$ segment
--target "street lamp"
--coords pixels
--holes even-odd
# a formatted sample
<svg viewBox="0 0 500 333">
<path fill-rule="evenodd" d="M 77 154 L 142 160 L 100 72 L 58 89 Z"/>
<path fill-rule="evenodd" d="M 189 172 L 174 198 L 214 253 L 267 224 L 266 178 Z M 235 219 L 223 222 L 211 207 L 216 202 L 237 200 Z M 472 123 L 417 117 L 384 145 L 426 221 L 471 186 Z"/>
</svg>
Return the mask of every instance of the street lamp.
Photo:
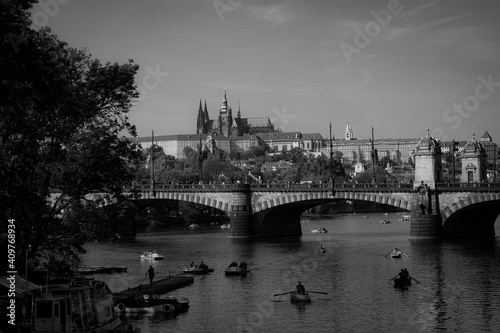
<svg viewBox="0 0 500 333">
<path fill-rule="evenodd" d="M 373 177 L 373 181 L 375 185 L 376 183 L 376 170 L 375 166 L 376 160 L 374 144 L 374 128 L 372 125 L 372 136 L 371 140 L 372 156 L 372 161 Z"/>
<path fill-rule="evenodd" d="M 152 139 L 150 152 L 151 156 L 151 189 L 152 195 L 155 199 L 156 195 L 155 190 L 154 168 L 154 130 L 152 130 Z"/>
<path fill-rule="evenodd" d="M 333 160 L 333 156 L 332 137 L 332 126 L 331 121 L 329 126 L 330 132 L 330 169 L 332 188 L 332 196 L 335 196 L 334 183 L 334 179 Z"/>
</svg>

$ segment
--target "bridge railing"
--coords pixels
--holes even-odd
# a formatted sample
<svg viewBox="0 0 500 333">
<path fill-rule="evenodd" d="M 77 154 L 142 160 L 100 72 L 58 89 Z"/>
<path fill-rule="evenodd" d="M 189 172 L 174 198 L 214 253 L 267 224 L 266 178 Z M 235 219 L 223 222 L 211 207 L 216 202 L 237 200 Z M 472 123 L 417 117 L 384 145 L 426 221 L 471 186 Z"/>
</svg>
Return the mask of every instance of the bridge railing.
<svg viewBox="0 0 500 333">
<path fill-rule="evenodd" d="M 500 183 L 499 183 L 480 182 L 482 183 L 438 183 L 436 184 L 438 189 L 445 189 L 466 190 L 476 190 L 481 189 L 500 190 Z"/>
<path fill-rule="evenodd" d="M 253 189 L 282 190 L 305 190 L 310 189 L 327 190 L 331 190 L 331 184 L 311 183 L 300 184 L 296 183 L 263 183 L 255 184 L 155 184 L 155 191 L 196 190 L 204 191 L 217 190 L 231 190 L 245 187 L 249 187 Z M 343 189 L 348 190 L 371 190 L 378 189 L 397 190 L 395 189 L 409 190 L 413 189 L 413 185 L 406 183 L 334 183 L 334 188 L 339 190 Z M 151 191 L 151 187 L 148 185 L 140 185 L 138 186 L 134 186 L 134 190 L 144 192 Z"/>
</svg>

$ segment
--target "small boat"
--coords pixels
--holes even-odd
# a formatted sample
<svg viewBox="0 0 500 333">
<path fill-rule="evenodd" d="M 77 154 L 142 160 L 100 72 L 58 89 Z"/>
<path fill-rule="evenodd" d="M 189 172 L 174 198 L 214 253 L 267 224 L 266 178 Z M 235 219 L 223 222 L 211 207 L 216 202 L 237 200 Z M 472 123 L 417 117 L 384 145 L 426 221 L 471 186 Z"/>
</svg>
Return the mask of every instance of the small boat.
<svg viewBox="0 0 500 333">
<path fill-rule="evenodd" d="M 49 293 L 35 296 L 32 300 L 32 304 L 26 304 L 27 309 L 33 309 L 33 316 L 29 332 L 88 332 L 105 333 L 120 326 L 121 320 L 118 314 L 114 310 L 113 295 L 108 286 L 102 281 L 89 280 L 85 280 L 70 286 L 60 286 L 48 288 Z"/>
<path fill-rule="evenodd" d="M 225 273 L 226 276 L 241 276 L 245 275 L 250 271 L 246 268 L 236 267 L 232 266 L 234 267 L 230 267 L 226 268 Z"/>
<path fill-rule="evenodd" d="M 125 266 L 85 266 L 78 268 L 75 272 L 75 274 L 85 275 L 96 274 L 103 274 L 122 273 L 126 273 L 127 271 L 127 267 Z"/>
<path fill-rule="evenodd" d="M 145 251 L 147 252 L 143 252 L 140 257 L 142 258 L 140 259 L 146 259 L 159 260 L 163 260 L 164 258 L 164 256 L 160 254 L 155 251 Z"/>
<path fill-rule="evenodd" d="M 229 229 L 230 227 L 230 225 L 228 224 L 222 224 L 221 227 L 221 229 Z"/>
<path fill-rule="evenodd" d="M 189 307 L 189 301 L 185 298 L 178 299 L 174 297 L 161 298 L 155 294 L 147 294 L 141 295 L 139 294 L 134 296 L 130 296 L 116 300 L 116 311 L 120 313 L 164 313 L 175 314 L 187 311 Z"/>
<path fill-rule="evenodd" d="M 395 249 L 393 250 L 392 250 L 391 254 L 391 258 L 401 258 L 402 252 L 402 251 Z"/>
<path fill-rule="evenodd" d="M 392 222 L 388 220 L 383 220 L 379 222 L 381 223 L 379 224 L 389 224 Z"/>
<path fill-rule="evenodd" d="M 199 224 L 195 224 L 193 223 L 188 226 L 190 229 L 195 229 L 200 228 L 200 225 Z"/>
<path fill-rule="evenodd" d="M 293 302 L 311 302 L 311 296 L 307 293 L 303 294 L 299 294 L 295 291 L 290 293 L 290 301 Z"/>
<path fill-rule="evenodd" d="M 321 228 L 319 229 L 314 229 L 310 231 L 313 233 L 326 233 L 328 232 L 326 228 Z"/>
<path fill-rule="evenodd" d="M 203 267 L 202 268 L 198 267 L 188 267 L 190 268 L 185 268 L 183 271 L 184 274 L 203 275 L 213 272 L 214 272 L 214 270 L 213 268 Z"/>
<path fill-rule="evenodd" d="M 401 220 L 404 221 L 409 221 L 410 219 L 410 215 L 402 215 Z"/>
<path fill-rule="evenodd" d="M 394 279 L 394 287 L 397 288 L 406 288 L 412 285 L 411 280 L 411 278 L 405 278 L 407 279 L 400 278 L 396 278 L 398 279 Z"/>
</svg>

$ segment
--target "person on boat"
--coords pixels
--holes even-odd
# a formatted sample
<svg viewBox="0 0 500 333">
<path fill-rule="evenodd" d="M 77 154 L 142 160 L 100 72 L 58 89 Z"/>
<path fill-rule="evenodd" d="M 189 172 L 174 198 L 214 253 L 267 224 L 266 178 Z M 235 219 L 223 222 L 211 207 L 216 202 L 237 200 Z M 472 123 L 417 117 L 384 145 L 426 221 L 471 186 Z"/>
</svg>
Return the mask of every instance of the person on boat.
<svg viewBox="0 0 500 333">
<path fill-rule="evenodd" d="M 150 265 L 150 269 L 149 267 L 147 274 L 146 272 L 146 276 L 150 275 L 149 276 L 150 284 L 150 288 L 153 287 L 153 281 L 155 274 L 154 268 Z"/>
<path fill-rule="evenodd" d="M 397 280 L 404 281 L 405 279 L 405 273 L 403 269 L 401 269 L 401 270 L 397 276 Z"/>
<path fill-rule="evenodd" d="M 195 267 L 194 262 L 191 262 L 190 267 L 190 268 L 194 268 Z"/>
<path fill-rule="evenodd" d="M 404 268 L 403 273 L 404 277 L 404 281 L 410 281 L 411 279 L 410 275 L 409 274 L 409 273 L 406 268 Z"/>
<path fill-rule="evenodd" d="M 203 263 L 203 261 L 202 261 L 199 266 L 200 269 L 208 269 L 208 266 Z"/>
<path fill-rule="evenodd" d="M 320 250 L 321 254 L 325 254 L 326 250 L 324 246 L 322 245 Z"/>
<path fill-rule="evenodd" d="M 296 287 L 297 293 L 303 295 L 305 294 L 305 288 L 301 283 L 299 280 L 297 287 L 296 285 Z"/>
</svg>

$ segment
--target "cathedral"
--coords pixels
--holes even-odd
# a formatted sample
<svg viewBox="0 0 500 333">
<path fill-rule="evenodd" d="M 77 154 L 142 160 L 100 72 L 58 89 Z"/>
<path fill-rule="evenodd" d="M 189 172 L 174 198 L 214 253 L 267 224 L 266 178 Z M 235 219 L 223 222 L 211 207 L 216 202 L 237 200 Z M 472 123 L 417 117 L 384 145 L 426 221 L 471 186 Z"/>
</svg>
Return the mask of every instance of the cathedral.
<svg viewBox="0 0 500 333">
<path fill-rule="evenodd" d="M 267 133 L 276 132 L 273 125 L 268 117 L 250 118 L 242 118 L 240 108 L 239 101 L 236 117 L 233 116 L 232 108 L 228 104 L 226 90 L 224 87 L 224 92 L 222 105 L 219 109 L 219 114 L 217 119 L 212 120 L 209 118 L 206 101 L 203 109 L 201 99 L 200 101 L 197 120 L 196 134 L 201 134 L 222 135 L 228 137 L 238 137 L 247 134 Z"/>
</svg>

